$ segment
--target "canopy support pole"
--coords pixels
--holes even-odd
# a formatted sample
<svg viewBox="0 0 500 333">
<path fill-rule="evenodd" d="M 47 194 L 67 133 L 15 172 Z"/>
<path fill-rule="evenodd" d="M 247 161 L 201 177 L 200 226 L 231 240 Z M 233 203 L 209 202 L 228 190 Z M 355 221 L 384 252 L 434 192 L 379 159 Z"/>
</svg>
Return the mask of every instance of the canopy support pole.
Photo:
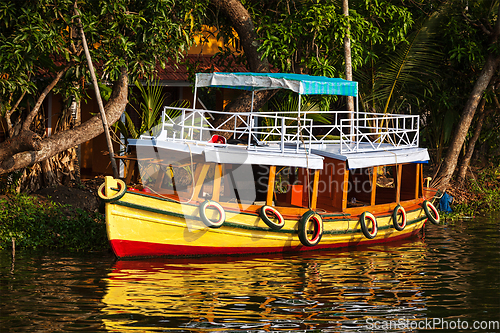
<svg viewBox="0 0 500 333">
<path fill-rule="evenodd" d="M 266 205 L 271 206 L 273 206 L 274 185 L 275 181 L 276 171 L 276 165 L 271 165 L 269 171 L 268 185 L 267 190 Z"/>
<path fill-rule="evenodd" d="M 300 134 L 301 128 L 301 95 L 299 92 L 298 97 L 298 105 L 297 110 L 298 108 L 297 125 L 297 139 L 296 152 L 298 153 L 299 150 L 299 146 L 301 137 L 301 132 Z"/>
<path fill-rule="evenodd" d="M 193 110 L 196 109 L 197 94 L 198 80 L 198 75 L 196 75 L 195 78 L 194 96 L 193 101 Z"/>
</svg>

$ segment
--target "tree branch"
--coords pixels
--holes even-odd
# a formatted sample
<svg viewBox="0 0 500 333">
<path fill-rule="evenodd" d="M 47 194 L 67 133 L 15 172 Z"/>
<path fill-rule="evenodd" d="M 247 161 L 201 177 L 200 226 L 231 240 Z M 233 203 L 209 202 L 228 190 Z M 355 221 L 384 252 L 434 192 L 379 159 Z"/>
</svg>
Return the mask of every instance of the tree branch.
<svg viewBox="0 0 500 333">
<path fill-rule="evenodd" d="M 462 15 L 467 22 L 472 25 L 476 27 L 479 27 L 486 35 L 490 36 L 492 33 L 492 31 L 488 30 L 479 20 L 479 23 L 478 23 L 475 21 L 469 19 L 465 13 L 464 11 L 462 14 Z"/>
<path fill-rule="evenodd" d="M 67 70 L 70 68 L 71 64 L 67 64 L 62 70 L 58 72 L 56 76 L 53 80 L 43 91 L 39 97 L 35 105 L 25 120 L 22 126 L 22 131 L 28 131 L 32 122 L 39 110 L 45 98 L 59 81 Z"/>
<path fill-rule="evenodd" d="M 241 3 L 239 0 L 211 0 L 212 3 L 223 11 L 231 21 L 233 27 L 238 34 L 251 71 L 258 72 L 269 72 L 269 65 L 267 58 L 262 60 L 261 61 L 262 53 L 257 50 L 260 45 L 257 39 L 257 35 L 255 32 L 253 23 L 250 15 L 245 7 Z"/>
<path fill-rule="evenodd" d="M 0 174 L 8 173 L 44 160 L 60 152 L 92 139 L 103 133 L 103 129 L 100 116 L 98 115 L 93 117 L 84 123 L 70 130 L 62 131 L 40 141 L 37 149 L 24 151 L 15 154 L 6 158 L 0 158 Z M 120 76 L 113 86 L 113 92 L 108 102 L 105 107 L 106 116 L 109 123 L 112 124 L 118 120 L 123 112 L 128 101 L 128 77 L 126 69 L 122 68 L 122 72 Z M 6 156 L 5 151 L 9 149 L 9 145 L 5 141 L 0 144 L 0 156 Z"/>
</svg>

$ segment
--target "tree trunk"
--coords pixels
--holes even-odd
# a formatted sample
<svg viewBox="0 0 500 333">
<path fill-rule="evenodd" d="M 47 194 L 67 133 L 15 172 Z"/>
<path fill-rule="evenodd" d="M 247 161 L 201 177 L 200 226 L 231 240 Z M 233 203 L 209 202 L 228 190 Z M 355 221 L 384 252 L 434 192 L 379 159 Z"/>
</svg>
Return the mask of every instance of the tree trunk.
<svg viewBox="0 0 500 333">
<path fill-rule="evenodd" d="M 75 172 L 74 172 L 76 180 L 77 183 L 81 183 L 81 144 L 76 145 L 76 158 L 74 162 L 75 164 Z M 77 103 L 76 108 L 76 113 L 75 126 L 77 126 L 81 125 L 81 103 L 80 99 Z"/>
<path fill-rule="evenodd" d="M 262 53 L 256 50 L 260 47 L 251 17 L 247 10 L 239 0 L 211 0 L 211 3 L 221 10 L 224 14 L 228 16 L 232 23 L 233 27 L 238 34 L 242 46 L 247 59 L 249 69 L 253 72 L 269 72 L 269 63 L 267 58 L 262 59 Z M 224 109 L 229 112 L 249 112 L 251 109 L 252 94 L 248 92 L 244 92 L 240 96 L 229 103 Z M 276 92 L 275 90 L 264 91 L 256 92 L 254 96 L 254 110 L 258 111 Z M 229 117 L 219 117 L 212 122 L 212 126 L 216 127 L 223 123 Z M 228 125 L 228 127 L 232 127 L 232 124 Z"/>
<path fill-rule="evenodd" d="M 42 175 L 44 187 L 53 187 L 57 185 L 59 185 L 59 181 L 52 168 L 50 158 L 41 161 L 40 166 L 41 164 Z"/>
<path fill-rule="evenodd" d="M 483 68 L 463 111 L 460 121 L 450 144 L 442 166 L 433 185 L 441 189 L 446 189 L 449 185 L 457 164 L 458 158 L 469 129 L 477 107 L 484 91 L 487 87 L 497 68 L 500 61 L 500 56 L 495 56 L 490 54 L 487 59 L 484 68 Z"/>
<path fill-rule="evenodd" d="M 233 27 L 238 34 L 242 46 L 249 66 L 250 70 L 254 72 L 269 72 L 269 64 L 267 59 L 265 58 L 261 60 L 262 53 L 257 50 L 260 45 L 257 39 L 258 36 L 255 32 L 252 19 L 249 13 L 239 0 L 211 0 L 212 5 L 213 4 L 225 14 L 231 21 Z"/>
<path fill-rule="evenodd" d="M 0 167 L 7 167 L 15 165 L 12 156 L 20 152 L 27 151 L 37 151 L 41 149 L 41 138 L 35 133 L 29 130 L 25 130 L 27 131 L 22 131 L 19 135 L 9 138 L 0 144 Z"/>
<path fill-rule="evenodd" d="M 0 174 L 7 173 L 33 164 L 44 160 L 58 153 L 94 138 L 103 132 L 103 128 L 100 116 L 95 116 L 84 123 L 70 130 L 63 131 L 39 141 L 39 149 L 32 149 L 32 147 L 19 151 L 17 154 L 11 150 L 7 142 L 0 143 L 0 156 L 8 155 L 0 160 Z M 118 120 L 123 112 L 127 103 L 128 89 L 128 76 L 126 70 L 122 68 L 122 72 L 118 80 L 113 87 L 113 92 L 108 102 L 105 107 L 106 116 L 109 124 L 112 124 Z"/>
<path fill-rule="evenodd" d="M 467 169 L 469 166 L 471 158 L 473 154 L 475 145 L 480 135 L 485 115 L 484 108 L 486 100 L 483 98 L 480 105 L 479 110 L 479 118 L 477 121 L 475 132 L 473 136 L 470 140 L 468 145 L 466 153 L 460 165 L 457 177 L 457 182 L 461 184 L 464 180 L 466 175 Z"/>
<path fill-rule="evenodd" d="M 449 146 L 446 156 L 435 181 L 433 182 L 433 186 L 443 189 L 448 187 L 456 167 L 459 155 L 478 105 L 484 93 L 497 69 L 500 60 L 500 56 L 495 53 L 490 53 L 487 57 L 485 64 L 476 82 L 465 106 L 459 123 L 454 136 Z M 500 6 L 498 6 L 497 20 L 493 29 L 490 35 L 489 45 L 493 47 L 497 48 L 498 38 L 500 34 Z"/>
<path fill-rule="evenodd" d="M 344 43 L 345 63 L 346 79 L 352 82 L 352 70 L 351 51 L 350 34 L 350 30 L 351 29 L 347 28 L 344 38 Z M 351 96 L 347 96 L 347 110 L 354 112 L 354 98 Z M 348 0 L 343 0 L 343 12 L 344 16 L 349 17 L 349 9 Z"/>
<path fill-rule="evenodd" d="M 14 126 L 11 121 L 11 116 L 14 111 L 16 111 L 19 105 L 23 99 L 26 93 L 26 89 L 21 95 L 20 97 L 11 109 L 6 112 L 5 117 L 7 125 L 7 131 L 8 137 L 13 137 L 14 135 Z M 1 162 L 1 157 L 0 160 Z"/>
</svg>

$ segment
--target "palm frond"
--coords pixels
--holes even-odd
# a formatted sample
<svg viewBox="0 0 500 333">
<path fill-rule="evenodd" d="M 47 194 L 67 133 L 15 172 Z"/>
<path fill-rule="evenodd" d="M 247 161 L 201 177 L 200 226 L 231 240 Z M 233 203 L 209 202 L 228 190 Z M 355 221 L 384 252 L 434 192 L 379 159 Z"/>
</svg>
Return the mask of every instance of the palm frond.
<svg viewBox="0 0 500 333">
<path fill-rule="evenodd" d="M 330 120 L 318 112 L 320 112 L 324 106 L 329 105 L 329 101 L 319 100 L 321 101 L 316 101 L 311 98 L 305 96 L 301 96 L 301 113 L 304 114 L 305 113 L 307 118 L 317 122 L 328 124 L 330 123 Z M 293 117 L 293 118 L 298 116 L 298 112 L 299 99 L 297 95 L 289 95 L 279 102 L 273 101 L 273 108 L 279 111 L 284 111 L 279 115 L 284 116 Z"/>
<path fill-rule="evenodd" d="M 134 124 L 131 118 L 127 112 L 126 111 L 124 112 L 125 116 L 125 121 L 126 127 L 128 131 L 128 136 L 130 136 L 132 138 L 136 139 L 139 137 L 139 133 L 138 133 Z"/>
<path fill-rule="evenodd" d="M 377 70 L 374 87 L 371 95 L 366 98 L 366 101 L 383 107 L 381 111 L 385 113 L 389 111 L 391 104 L 400 94 L 402 90 L 407 89 L 413 85 L 421 85 L 425 76 L 435 75 L 437 69 L 442 55 L 438 50 L 435 38 L 435 33 L 440 17 L 439 11 L 424 22 L 425 23 L 408 38 L 408 42 L 400 44 L 393 53 L 386 55 L 385 60 Z"/>
<path fill-rule="evenodd" d="M 156 125 L 157 125 L 161 108 L 166 98 L 165 94 L 162 91 L 162 87 L 158 83 L 158 81 L 148 82 L 146 87 L 142 86 L 137 80 L 135 84 L 138 87 L 141 93 L 142 101 L 140 104 L 140 108 L 142 116 L 142 129 L 145 131 L 149 130 Z"/>
</svg>

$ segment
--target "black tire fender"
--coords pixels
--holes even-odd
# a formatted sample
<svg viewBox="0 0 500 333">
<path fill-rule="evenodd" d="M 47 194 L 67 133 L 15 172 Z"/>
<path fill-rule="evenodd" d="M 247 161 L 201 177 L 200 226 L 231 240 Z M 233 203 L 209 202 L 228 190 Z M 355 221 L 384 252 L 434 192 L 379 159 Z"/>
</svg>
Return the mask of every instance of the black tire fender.
<svg viewBox="0 0 500 333">
<path fill-rule="evenodd" d="M 399 231 L 403 231 L 405 229 L 407 222 L 407 216 L 404 207 L 398 204 L 395 208 L 392 215 L 392 219 L 394 228 Z M 400 224 L 399 225 L 398 219 L 398 215 L 401 215 L 402 219 L 402 223 Z"/>
<path fill-rule="evenodd" d="M 378 232 L 378 226 L 377 221 L 375 216 L 369 212 L 365 212 L 363 213 L 362 213 L 359 219 L 360 225 L 361 225 L 361 229 L 364 235 L 367 239 L 371 239 L 375 238 Z M 366 218 L 372 222 L 372 225 L 371 232 L 366 222 Z"/>
<path fill-rule="evenodd" d="M 304 213 L 299 222 L 298 234 L 300 239 L 301 243 L 305 246 L 311 247 L 317 245 L 320 241 L 322 237 L 323 233 L 323 222 L 321 216 L 315 212 L 310 210 Z M 311 222 L 313 223 L 313 228 L 312 237 L 309 237 L 310 231 L 308 233 Z"/>
<path fill-rule="evenodd" d="M 219 228 L 225 221 L 226 215 L 224 209 L 218 202 L 210 200 L 207 200 L 200 204 L 199 210 L 199 214 L 201 219 L 205 225 L 211 228 Z M 218 211 L 219 215 L 219 216 L 218 220 L 214 222 L 207 217 L 206 210 L 211 207 L 214 208 Z"/>
<path fill-rule="evenodd" d="M 260 216 L 261 218 L 264 222 L 268 226 L 273 230 L 280 230 L 284 225 L 284 219 L 283 217 L 276 208 L 275 208 L 271 206 L 265 205 L 261 207 L 260 212 Z M 270 218 L 269 219 L 268 213 L 270 213 L 275 216 L 278 221 L 278 223 L 277 223 Z"/>
<path fill-rule="evenodd" d="M 436 225 L 439 225 L 440 219 L 439 213 L 438 212 L 434 205 L 430 202 L 426 200 L 423 203 L 423 208 L 428 220 L 432 223 Z"/>
</svg>

